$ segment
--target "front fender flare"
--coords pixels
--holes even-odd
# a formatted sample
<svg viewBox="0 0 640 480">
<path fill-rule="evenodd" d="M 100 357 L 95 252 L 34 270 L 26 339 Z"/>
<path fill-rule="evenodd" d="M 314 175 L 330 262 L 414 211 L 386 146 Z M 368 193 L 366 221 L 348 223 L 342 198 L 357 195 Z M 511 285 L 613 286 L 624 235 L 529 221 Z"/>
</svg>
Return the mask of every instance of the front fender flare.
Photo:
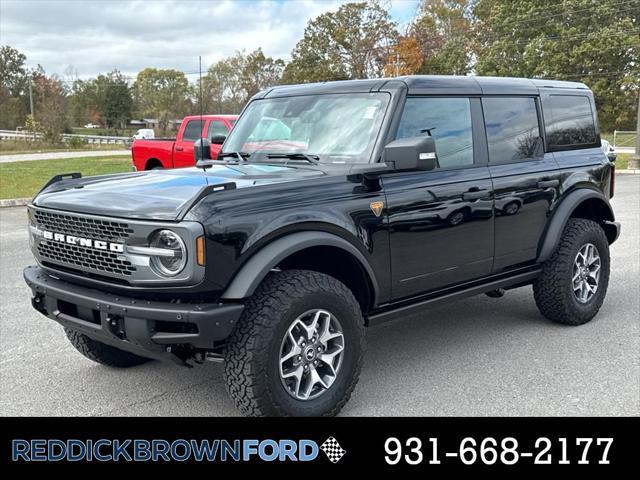
<svg viewBox="0 0 640 480">
<path fill-rule="evenodd" d="M 611 223 L 614 219 L 613 211 L 607 199 L 602 193 L 589 189 L 583 189 L 572 192 L 563 200 L 559 204 L 552 215 L 538 249 L 538 256 L 537 261 L 541 263 L 549 259 L 559 244 L 562 234 L 568 221 L 572 214 L 581 203 L 590 199 L 596 199 L 602 202 L 606 208 L 609 218 L 602 219 L 604 223 Z"/>
<path fill-rule="evenodd" d="M 374 272 L 366 258 L 356 247 L 346 240 L 334 234 L 318 231 L 296 232 L 280 238 L 265 246 L 251 257 L 235 276 L 221 297 L 224 300 L 234 300 L 247 298 L 252 295 L 258 286 L 271 270 L 287 257 L 306 248 L 320 246 L 327 246 L 336 247 L 346 251 L 357 259 L 367 274 L 373 287 L 374 301 L 378 298 L 378 284 Z"/>
</svg>

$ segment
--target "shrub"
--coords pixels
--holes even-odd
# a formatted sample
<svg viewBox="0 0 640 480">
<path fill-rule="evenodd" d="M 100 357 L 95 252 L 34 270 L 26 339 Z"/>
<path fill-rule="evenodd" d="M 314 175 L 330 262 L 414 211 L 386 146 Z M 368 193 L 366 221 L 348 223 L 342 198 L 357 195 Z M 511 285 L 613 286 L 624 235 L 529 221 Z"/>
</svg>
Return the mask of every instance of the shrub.
<svg viewBox="0 0 640 480">
<path fill-rule="evenodd" d="M 70 137 L 67 142 L 67 144 L 70 148 L 77 149 L 84 148 L 87 144 L 87 143 L 86 139 L 79 137 Z"/>
</svg>

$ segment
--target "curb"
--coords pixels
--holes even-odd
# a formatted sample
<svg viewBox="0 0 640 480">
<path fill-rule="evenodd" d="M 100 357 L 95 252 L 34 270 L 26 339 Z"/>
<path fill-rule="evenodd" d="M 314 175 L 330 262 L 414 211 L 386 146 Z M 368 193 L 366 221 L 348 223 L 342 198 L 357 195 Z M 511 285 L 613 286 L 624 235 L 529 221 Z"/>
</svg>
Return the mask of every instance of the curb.
<svg viewBox="0 0 640 480">
<path fill-rule="evenodd" d="M 3 199 L 0 199 L 0 208 L 10 207 L 25 206 L 32 202 L 32 198 L 30 197 L 28 198 Z"/>
<path fill-rule="evenodd" d="M 640 174 L 640 169 L 619 169 L 621 170 L 616 169 L 616 174 Z"/>
</svg>

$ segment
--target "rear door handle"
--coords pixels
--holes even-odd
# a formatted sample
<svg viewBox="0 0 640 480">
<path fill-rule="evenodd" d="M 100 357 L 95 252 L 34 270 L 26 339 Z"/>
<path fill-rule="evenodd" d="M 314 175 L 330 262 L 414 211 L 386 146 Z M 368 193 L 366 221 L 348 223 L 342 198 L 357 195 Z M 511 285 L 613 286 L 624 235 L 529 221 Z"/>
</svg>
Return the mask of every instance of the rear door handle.
<svg viewBox="0 0 640 480">
<path fill-rule="evenodd" d="M 463 193 L 462 196 L 463 200 L 467 201 L 485 198 L 488 196 L 488 190 L 484 189 L 479 189 L 475 187 L 470 189 L 469 190 L 469 191 Z"/>
<path fill-rule="evenodd" d="M 558 179 L 554 179 L 552 180 L 547 180 L 539 181 L 537 184 L 538 188 L 542 188 L 544 189 L 549 188 L 558 187 L 560 183 Z"/>
<path fill-rule="evenodd" d="M 185 149 L 182 147 L 176 147 L 175 150 L 178 151 L 182 151 Z"/>
</svg>

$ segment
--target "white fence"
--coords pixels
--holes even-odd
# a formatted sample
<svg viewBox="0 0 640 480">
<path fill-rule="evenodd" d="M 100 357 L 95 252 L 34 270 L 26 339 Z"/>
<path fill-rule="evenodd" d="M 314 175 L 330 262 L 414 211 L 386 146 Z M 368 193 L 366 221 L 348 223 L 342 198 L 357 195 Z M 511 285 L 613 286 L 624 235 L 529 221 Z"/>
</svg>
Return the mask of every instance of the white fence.
<svg viewBox="0 0 640 480">
<path fill-rule="evenodd" d="M 636 139 L 637 131 L 622 131 L 614 130 L 613 141 L 613 148 L 620 147 L 634 147 Z M 623 136 L 627 138 L 623 138 L 625 139 L 619 138 Z"/>
<path fill-rule="evenodd" d="M 118 144 L 127 145 L 131 142 L 131 137 L 91 135 L 70 134 L 62 134 L 63 141 L 67 141 L 71 138 L 82 138 L 89 144 Z M 23 140 L 27 141 L 34 138 L 34 134 L 29 132 L 5 130 L 0 130 L 0 141 L 5 140 Z M 35 137 L 38 138 L 42 136 L 36 132 Z"/>
</svg>

